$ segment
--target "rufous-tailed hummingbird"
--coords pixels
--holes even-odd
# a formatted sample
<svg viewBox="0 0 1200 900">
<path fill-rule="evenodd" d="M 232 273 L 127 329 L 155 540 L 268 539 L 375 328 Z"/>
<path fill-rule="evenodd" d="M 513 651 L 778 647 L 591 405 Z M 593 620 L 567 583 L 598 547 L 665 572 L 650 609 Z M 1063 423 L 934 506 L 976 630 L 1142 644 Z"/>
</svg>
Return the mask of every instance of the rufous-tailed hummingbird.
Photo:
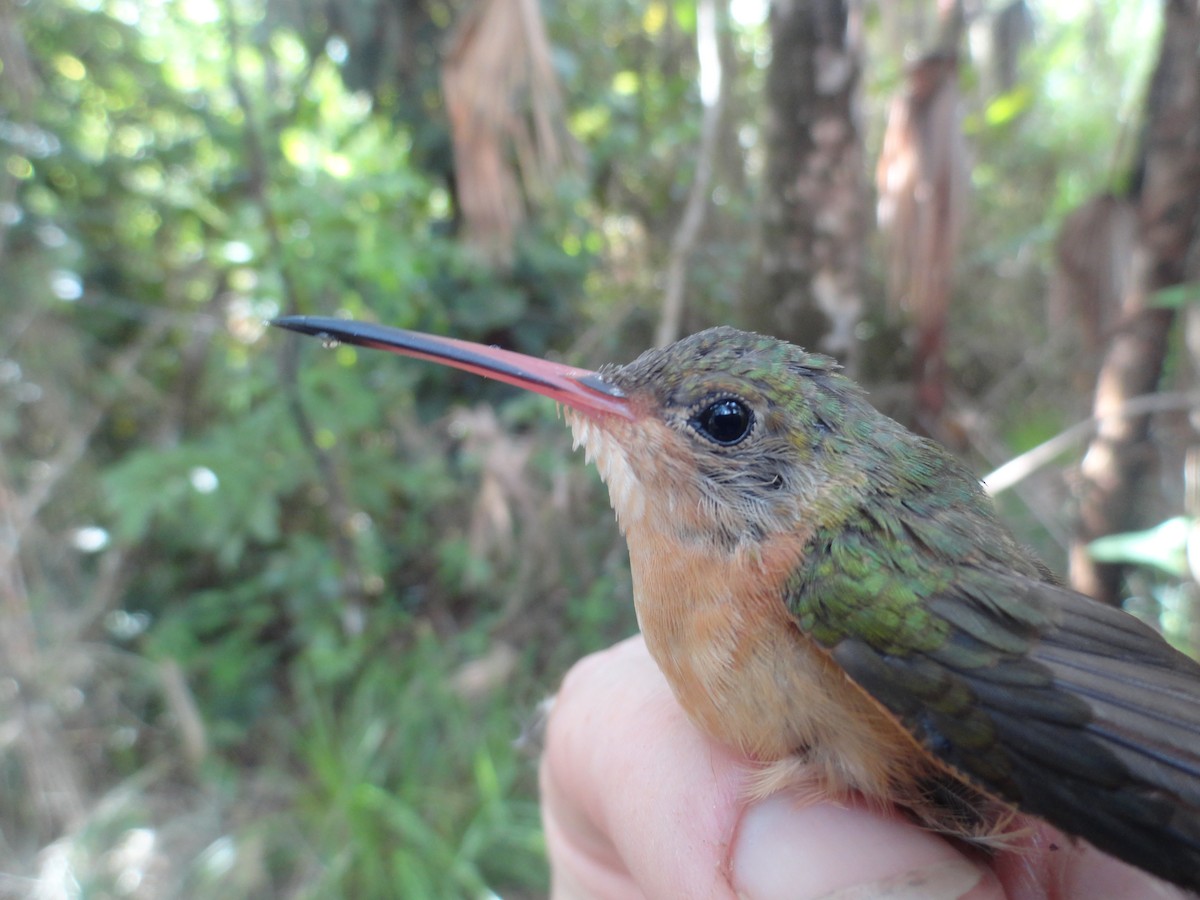
<svg viewBox="0 0 1200 900">
<path fill-rule="evenodd" d="M 976 478 L 945 450 L 879 413 L 832 359 L 771 338 L 720 326 L 644 354 L 630 364 L 589 371 L 463 341 L 339 319 L 288 316 L 273 323 L 293 331 L 435 361 L 545 394 L 565 405 L 574 437 L 599 468 L 629 547 L 637 615 L 647 646 L 691 720 L 702 730 L 759 762 L 764 793 L 802 778 L 834 796 L 855 790 L 875 802 L 899 804 L 926 827 L 984 842 L 1002 832 L 1014 809 L 1037 816 L 1142 870 L 1200 891 L 1200 666 L 1135 617 L 1064 588 L 1005 530 Z"/>
</svg>

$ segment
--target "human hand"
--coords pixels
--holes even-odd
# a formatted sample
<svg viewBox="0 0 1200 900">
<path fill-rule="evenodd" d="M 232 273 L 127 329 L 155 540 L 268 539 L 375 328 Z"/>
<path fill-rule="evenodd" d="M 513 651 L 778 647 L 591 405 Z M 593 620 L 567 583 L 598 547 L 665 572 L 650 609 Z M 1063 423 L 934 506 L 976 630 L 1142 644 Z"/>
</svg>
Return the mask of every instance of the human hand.
<svg viewBox="0 0 1200 900">
<path fill-rule="evenodd" d="M 998 900 L 1131 900 L 1135 898 L 1184 898 L 1186 894 L 1034 821 L 1016 849 L 989 859 L 910 823 L 898 814 L 883 814 L 845 803 L 830 802 L 801 806 L 784 793 L 746 806 L 744 786 L 752 769 L 745 759 L 706 738 L 689 722 L 638 636 L 580 661 L 567 676 L 550 715 L 541 770 L 542 812 L 552 870 L 552 895 L 557 900 L 704 898 L 863 900 L 886 897 L 892 900 Z"/>
</svg>

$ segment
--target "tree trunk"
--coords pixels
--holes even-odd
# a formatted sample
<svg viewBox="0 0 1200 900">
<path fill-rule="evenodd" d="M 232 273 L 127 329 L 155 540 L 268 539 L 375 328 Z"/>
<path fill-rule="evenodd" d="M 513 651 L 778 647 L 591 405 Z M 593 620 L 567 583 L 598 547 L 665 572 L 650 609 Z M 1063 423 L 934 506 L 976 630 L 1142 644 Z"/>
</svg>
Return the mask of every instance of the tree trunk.
<svg viewBox="0 0 1200 900">
<path fill-rule="evenodd" d="M 855 327 L 861 315 L 860 273 L 866 220 L 861 138 L 854 112 L 861 71 L 860 16 L 845 0 L 774 0 L 769 13 L 773 55 L 767 78 L 766 168 L 759 264 L 748 274 L 744 309 L 750 327 L 838 356 L 848 366 L 852 361 Z"/>
<path fill-rule="evenodd" d="M 1200 55 L 1200 8 L 1195 0 L 1168 0 L 1161 49 L 1147 102 L 1145 139 L 1140 168 L 1144 174 L 1135 196 L 1138 234 L 1129 286 L 1123 299 L 1121 320 L 1106 354 L 1095 390 L 1094 411 L 1100 425 L 1081 466 L 1078 537 L 1071 549 L 1071 586 L 1110 604 L 1121 602 L 1121 566 L 1093 561 L 1086 551 L 1087 543 L 1102 535 L 1139 528 L 1137 500 L 1145 488 L 1144 476 L 1153 457 L 1147 416 L 1120 416 L 1120 411 L 1133 397 L 1156 390 L 1166 353 L 1173 311 L 1153 304 L 1156 292 L 1196 276 L 1195 253 L 1200 213 Z"/>
</svg>

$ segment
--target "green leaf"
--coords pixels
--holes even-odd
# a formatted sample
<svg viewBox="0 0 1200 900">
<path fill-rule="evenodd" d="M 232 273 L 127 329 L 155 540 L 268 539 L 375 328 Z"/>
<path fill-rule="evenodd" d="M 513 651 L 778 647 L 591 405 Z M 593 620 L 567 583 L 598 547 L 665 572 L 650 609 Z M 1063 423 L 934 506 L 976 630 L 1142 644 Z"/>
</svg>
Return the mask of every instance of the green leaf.
<svg viewBox="0 0 1200 900">
<path fill-rule="evenodd" d="M 1148 530 L 1110 535 L 1095 540 L 1088 545 L 1088 551 L 1093 558 L 1101 562 L 1138 564 L 1152 566 L 1177 577 L 1183 577 L 1189 574 L 1187 547 L 1189 535 L 1196 522 L 1191 517 L 1178 516 L 1167 520 Z"/>
<path fill-rule="evenodd" d="M 984 114 L 985 121 L 989 126 L 996 127 L 1009 123 L 1030 108 L 1034 94 L 1028 85 L 1021 85 L 999 96 L 988 105 Z"/>
<path fill-rule="evenodd" d="M 1200 301 L 1200 282 L 1186 282 L 1158 290 L 1151 297 L 1151 305 L 1155 307 L 1173 309 L 1181 309 L 1192 305 Z"/>
</svg>

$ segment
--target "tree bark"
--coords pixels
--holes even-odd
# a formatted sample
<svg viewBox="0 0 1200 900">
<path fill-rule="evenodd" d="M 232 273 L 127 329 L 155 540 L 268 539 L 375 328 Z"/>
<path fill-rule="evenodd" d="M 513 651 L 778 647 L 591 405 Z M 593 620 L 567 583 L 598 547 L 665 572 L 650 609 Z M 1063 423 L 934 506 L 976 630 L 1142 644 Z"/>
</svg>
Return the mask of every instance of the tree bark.
<svg viewBox="0 0 1200 900">
<path fill-rule="evenodd" d="M 1104 359 L 1095 392 L 1094 413 L 1101 424 L 1080 469 L 1078 537 L 1071 549 L 1070 579 L 1073 587 L 1110 604 L 1120 603 L 1122 567 L 1093 561 L 1087 552 L 1087 544 L 1099 536 L 1140 527 L 1138 502 L 1154 452 L 1149 439 L 1150 417 L 1113 415 L 1132 398 L 1155 389 L 1161 376 L 1174 311 L 1154 304 L 1155 293 L 1197 275 L 1195 256 L 1200 215 L 1200 55 L 1200 5 L 1194 0 L 1170 0 L 1165 6 L 1165 19 L 1160 56 L 1149 90 L 1141 167 L 1143 174 L 1135 198 L 1139 226 L 1130 282 L 1122 304 L 1122 317 Z"/>
<path fill-rule="evenodd" d="M 767 74 L 766 168 L 759 259 L 747 279 L 744 310 L 749 326 L 837 356 L 848 365 L 852 363 L 855 327 L 861 316 L 861 267 L 866 217 L 861 138 L 855 111 L 861 72 L 860 13 L 843 0 L 774 0 L 769 13 L 773 56 Z"/>
</svg>

